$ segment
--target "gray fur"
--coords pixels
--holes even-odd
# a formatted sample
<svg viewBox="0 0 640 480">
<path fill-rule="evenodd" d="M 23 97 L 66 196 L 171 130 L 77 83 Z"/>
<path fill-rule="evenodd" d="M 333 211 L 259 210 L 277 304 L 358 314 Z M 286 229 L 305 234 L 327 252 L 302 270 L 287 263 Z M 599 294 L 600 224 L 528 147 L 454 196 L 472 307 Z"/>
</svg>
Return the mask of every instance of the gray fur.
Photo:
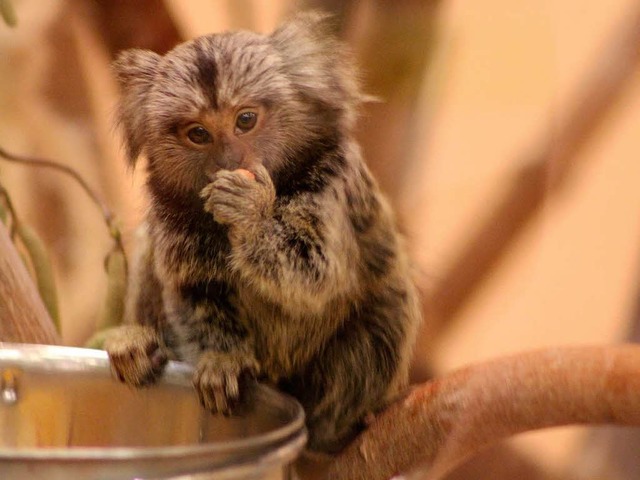
<svg viewBox="0 0 640 480">
<path fill-rule="evenodd" d="M 145 244 L 129 309 L 130 320 L 139 326 L 107 344 L 114 369 L 122 380 L 135 385 L 147 384 L 158 374 L 165 358 L 176 357 L 196 365 L 194 383 L 203 404 L 213 411 L 230 412 L 241 391 L 241 376 L 256 376 L 294 394 L 305 406 L 312 450 L 337 451 L 362 428 L 365 416 L 379 410 L 406 385 L 409 357 L 420 315 L 406 255 L 391 212 L 363 160 L 351 131 L 362 99 L 351 62 L 342 45 L 326 33 L 322 15 L 304 13 L 267 36 L 244 32 L 205 36 L 180 45 L 163 57 L 139 49 L 122 53 L 114 65 L 122 88 L 119 117 L 131 163 L 143 152 L 148 158 L 148 190 L 152 202 L 146 221 Z M 252 107 L 258 114 L 257 127 L 241 135 L 232 126 L 239 108 Z M 208 127 L 214 141 L 204 146 L 189 144 L 183 131 L 194 121 Z M 256 178 L 251 178 L 237 169 L 249 170 Z"/>
</svg>

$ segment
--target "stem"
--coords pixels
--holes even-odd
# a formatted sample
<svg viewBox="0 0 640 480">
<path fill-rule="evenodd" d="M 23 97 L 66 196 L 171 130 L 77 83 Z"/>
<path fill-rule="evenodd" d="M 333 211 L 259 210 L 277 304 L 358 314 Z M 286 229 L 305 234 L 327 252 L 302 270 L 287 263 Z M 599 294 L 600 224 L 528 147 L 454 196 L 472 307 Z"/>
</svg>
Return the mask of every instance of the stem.
<svg viewBox="0 0 640 480">
<path fill-rule="evenodd" d="M 11 240 L 15 243 L 15 237 L 17 229 L 19 225 L 19 219 L 16 213 L 14 206 L 6 188 L 0 183 L 0 195 L 4 200 L 6 206 L 11 216 L 11 225 L 9 233 Z"/>
<path fill-rule="evenodd" d="M 45 168 L 49 168 L 65 174 L 69 176 L 75 180 L 90 198 L 93 202 L 101 211 L 110 235 L 114 240 L 118 249 L 124 251 L 120 231 L 116 224 L 114 215 L 108 206 L 80 175 L 80 174 L 70 167 L 53 161 L 39 158 L 21 156 L 10 153 L 0 146 L 0 157 L 8 161 L 30 166 Z M 9 209 L 13 212 L 7 195 L 5 194 Z M 0 193 L 5 193 L 4 188 Z"/>
<path fill-rule="evenodd" d="M 76 171 L 65 165 L 48 160 L 30 157 L 20 156 L 7 152 L 4 148 L 0 147 L 0 156 L 9 161 L 28 165 L 53 169 L 66 174 L 74 178 L 81 187 L 92 200 L 101 210 L 107 224 L 110 225 L 113 217 L 113 214 L 105 203 L 98 195 Z"/>
</svg>

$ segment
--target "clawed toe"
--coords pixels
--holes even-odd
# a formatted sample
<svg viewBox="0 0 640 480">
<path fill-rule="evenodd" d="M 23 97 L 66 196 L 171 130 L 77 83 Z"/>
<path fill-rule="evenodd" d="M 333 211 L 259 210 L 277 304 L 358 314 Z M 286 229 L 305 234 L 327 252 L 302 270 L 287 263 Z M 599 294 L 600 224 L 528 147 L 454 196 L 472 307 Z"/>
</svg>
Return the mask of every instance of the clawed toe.
<svg viewBox="0 0 640 480">
<path fill-rule="evenodd" d="M 124 383 L 136 387 L 141 387 L 153 383 L 161 374 L 168 360 L 167 352 L 162 346 L 157 334 L 152 328 L 138 325 L 129 325 L 118 328 L 105 340 L 105 348 L 109 356 L 111 369 L 117 379 Z"/>
<path fill-rule="evenodd" d="M 244 373 L 255 374 L 255 369 L 250 366 L 254 363 L 249 363 L 238 355 L 216 352 L 207 352 L 201 356 L 196 369 L 193 382 L 201 403 L 204 408 L 214 413 L 220 413 L 224 415 L 230 415 L 240 399 L 239 379 Z"/>
</svg>

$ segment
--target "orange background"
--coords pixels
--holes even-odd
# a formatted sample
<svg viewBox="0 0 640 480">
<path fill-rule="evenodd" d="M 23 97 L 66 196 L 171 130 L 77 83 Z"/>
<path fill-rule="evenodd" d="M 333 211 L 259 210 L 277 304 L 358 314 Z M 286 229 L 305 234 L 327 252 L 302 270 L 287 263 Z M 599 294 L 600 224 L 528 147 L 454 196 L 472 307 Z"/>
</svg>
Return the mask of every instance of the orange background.
<svg viewBox="0 0 640 480">
<path fill-rule="evenodd" d="M 631 0 L 488 0 L 480 1 L 443 1 L 436 20 L 436 47 L 412 106 L 413 115 L 388 118 L 400 132 L 410 128 L 401 189 L 393 198 L 404 221 L 415 260 L 429 291 L 494 207 L 540 140 L 554 135 L 591 71 L 610 62 L 606 48 L 637 3 Z M 637 304 L 640 261 L 640 76 L 636 73 L 598 131 L 587 142 L 564 189 L 545 198 L 544 207 L 454 319 L 450 326 L 425 349 L 418 349 L 415 356 L 439 373 L 495 356 L 550 345 L 609 343 L 624 340 Z M 109 70 L 109 55 L 86 10 L 87 2 L 15 0 L 20 25 L 15 31 L 0 25 L 0 144 L 12 151 L 57 159 L 75 167 L 108 198 L 122 221 L 128 239 L 144 208 L 141 171 L 127 172 L 112 121 L 117 89 Z M 0 163 L 0 178 L 24 217 L 41 231 L 53 254 L 60 292 L 64 341 L 80 345 L 94 330 L 106 283 L 100 269 L 110 241 L 94 208 L 74 185 L 53 174 L 44 174 Z M 290 1 L 228 0 L 165 0 L 165 4 L 183 38 L 244 26 L 268 33 L 293 7 Z M 575 462 L 586 430 L 575 428 L 523 435 L 514 444 L 550 469 L 559 472 Z M 352 38 L 357 38 L 358 21 L 367 23 L 376 2 L 358 2 Z"/>
</svg>

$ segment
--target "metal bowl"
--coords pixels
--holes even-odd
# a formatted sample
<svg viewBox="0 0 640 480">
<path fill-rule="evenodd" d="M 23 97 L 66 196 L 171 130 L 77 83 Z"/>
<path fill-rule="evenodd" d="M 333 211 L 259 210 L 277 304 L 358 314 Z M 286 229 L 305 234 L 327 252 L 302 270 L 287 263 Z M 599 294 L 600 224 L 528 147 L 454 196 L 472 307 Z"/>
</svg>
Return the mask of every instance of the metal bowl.
<svg viewBox="0 0 640 480">
<path fill-rule="evenodd" d="M 132 479 L 264 479 L 275 480 L 289 478 L 291 463 L 303 448 L 306 438 L 303 410 L 295 400 L 268 387 L 254 383 L 248 385 L 237 413 L 231 417 L 212 415 L 201 408 L 191 385 L 192 368 L 184 364 L 170 362 L 162 379 L 157 385 L 143 389 L 133 389 L 111 379 L 106 352 L 64 347 L 0 343 L 0 479 L 84 479 L 109 480 Z"/>
</svg>

